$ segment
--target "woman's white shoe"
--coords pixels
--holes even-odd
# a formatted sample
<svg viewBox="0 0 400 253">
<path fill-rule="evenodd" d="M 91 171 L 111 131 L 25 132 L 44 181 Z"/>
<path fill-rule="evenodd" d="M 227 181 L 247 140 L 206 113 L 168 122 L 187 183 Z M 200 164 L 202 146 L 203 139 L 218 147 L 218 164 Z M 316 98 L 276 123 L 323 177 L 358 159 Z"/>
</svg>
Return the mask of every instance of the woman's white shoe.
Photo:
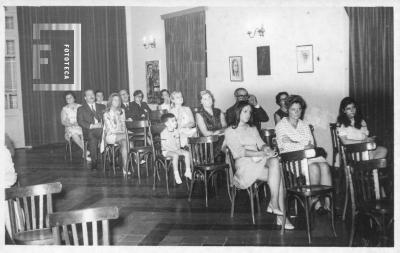
<svg viewBox="0 0 400 253">
<path fill-rule="evenodd" d="M 282 216 L 283 214 L 281 210 L 274 208 L 270 205 L 268 205 L 267 209 L 267 213 L 269 213 Z"/>
<path fill-rule="evenodd" d="M 283 229 L 289 230 L 293 230 L 294 228 L 294 227 L 286 217 L 285 228 Z M 283 220 L 282 222 L 283 217 L 281 216 L 277 216 L 277 217 L 276 221 L 277 225 L 282 226 Z"/>
</svg>

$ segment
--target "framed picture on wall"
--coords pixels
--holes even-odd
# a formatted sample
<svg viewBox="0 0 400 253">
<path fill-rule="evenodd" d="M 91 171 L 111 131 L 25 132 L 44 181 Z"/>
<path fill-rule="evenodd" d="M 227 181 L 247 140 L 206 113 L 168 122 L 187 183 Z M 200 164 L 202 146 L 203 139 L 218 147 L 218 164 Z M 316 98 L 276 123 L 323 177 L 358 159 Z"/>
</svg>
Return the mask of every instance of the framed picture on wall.
<svg viewBox="0 0 400 253">
<path fill-rule="evenodd" d="M 271 75 L 270 58 L 270 46 L 259 46 L 261 47 L 257 47 L 257 74 L 260 75 Z"/>
<path fill-rule="evenodd" d="M 242 56 L 230 56 L 229 59 L 229 65 L 230 77 L 230 81 L 238 82 L 242 82 L 243 81 L 243 77 Z"/>
<path fill-rule="evenodd" d="M 160 79 L 159 64 L 159 60 L 155 60 L 151 61 L 146 61 L 145 63 L 145 67 L 146 73 L 145 73 L 147 92 L 147 103 L 152 104 L 158 104 L 160 101 Z"/>
<path fill-rule="evenodd" d="M 297 63 L 297 72 L 300 73 L 310 73 L 314 72 L 313 57 L 313 45 L 300 45 L 296 47 Z"/>
</svg>

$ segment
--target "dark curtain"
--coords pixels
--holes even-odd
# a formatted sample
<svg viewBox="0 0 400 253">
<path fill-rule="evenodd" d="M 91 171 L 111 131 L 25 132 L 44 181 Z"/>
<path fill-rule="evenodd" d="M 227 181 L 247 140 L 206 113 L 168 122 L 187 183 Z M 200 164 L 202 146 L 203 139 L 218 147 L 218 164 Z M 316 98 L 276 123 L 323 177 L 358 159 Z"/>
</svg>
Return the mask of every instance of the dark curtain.
<svg viewBox="0 0 400 253">
<path fill-rule="evenodd" d="M 21 77 L 26 145 L 33 146 L 64 141 L 64 128 L 61 124 L 60 115 L 61 109 L 65 105 L 64 92 L 60 91 L 33 91 L 32 87 L 32 24 L 37 23 L 81 23 L 81 91 L 75 91 L 78 104 L 83 101 L 83 90 L 90 88 L 104 90 L 105 101 L 110 93 L 129 86 L 128 79 L 126 29 L 125 11 L 124 7 L 17 7 L 21 62 Z"/>
<path fill-rule="evenodd" d="M 361 108 L 371 134 L 377 136 L 378 144 L 387 147 L 389 152 L 389 159 L 393 154 L 394 132 L 394 111 L 393 94 L 394 84 L 393 63 L 394 49 L 393 26 L 393 7 L 346 7 L 350 22 L 350 78 L 349 82 L 350 90 L 350 96 L 360 103 Z"/>
<path fill-rule="evenodd" d="M 165 23 L 166 62 L 167 68 L 167 86 L 169 91 L 181 91 L 184 97 L 184 101 L 186 106 L 196 107 L 200 105 L 199 92 L 205 89 L 206 85 L 206 78 L 205 71 L 206 67 L 205 48 L 205 12 L 201 11 L 176 17 L 166 18 Z"/>
</svg>

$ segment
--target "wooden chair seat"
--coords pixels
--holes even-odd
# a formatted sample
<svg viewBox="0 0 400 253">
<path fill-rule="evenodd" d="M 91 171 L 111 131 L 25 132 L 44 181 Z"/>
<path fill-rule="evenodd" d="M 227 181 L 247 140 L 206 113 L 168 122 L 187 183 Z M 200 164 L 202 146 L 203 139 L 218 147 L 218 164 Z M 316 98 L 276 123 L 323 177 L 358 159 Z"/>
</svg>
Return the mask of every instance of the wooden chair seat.
<svg viewBox="0 0 400 253">
<path fill-rule="evenodd" d="M 372 212 L 378 214 L 393 214 L 394 211 L 393 208 L 394 203 L 392 199 L 383 199 L 379 200 L 375 200 L 367 201 L 363 203 L 359 206 L 360 211 L 366 211 Z"/>
<path fill-rule="evenodd" d="M 294 194 L 301 196 L 312 196 L 317 195 L 326 194 L 333 191 L 334 189 L 335 188 L 331 186 L 319 185 L 304 185 L 301 187 L 296 187 L 288 189 L 286 190 Z"/>
<path fill-rule="evenodd" d="M 132 147 L 130 150 L 133 152 L 138 152 L 142 153 L 147 152 L 152 152 L 153 149 L 152 146 L 142 146 L 138 147 Z"/>
<path fill-rule="evenodd" d="M 17 244 L 26 245 L 50 245 L 54 243 L 54 241 L 51 228 L 45 228 L 47 229 L 34 230 L 19 232 L 15 234 L 13 239 Z"/>
<path fill-rule="evenodd" d="M 223 170 L 229 168 L 229 165 L 225 163 L 220 163 L 222 164 L 205 164 L 193 166 L 197 169 L 200 169 L 208 171 L 217 170 Z"/>
</svg>

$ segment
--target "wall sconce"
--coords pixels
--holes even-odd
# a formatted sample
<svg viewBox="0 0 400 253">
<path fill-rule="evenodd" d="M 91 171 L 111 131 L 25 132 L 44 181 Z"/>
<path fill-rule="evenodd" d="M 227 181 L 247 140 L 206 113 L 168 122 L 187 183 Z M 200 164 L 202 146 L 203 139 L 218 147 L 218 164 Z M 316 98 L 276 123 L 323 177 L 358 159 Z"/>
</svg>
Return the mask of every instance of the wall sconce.
<svg viewBox="0 0 400 253">
<path fill-rule="evenodd" d="M 148 42 L 146 37 L 143 37 L 143 45 L 145 49 L 152 48 L 156 48 L 156 44 L 155 37 L 154 39 L 151 35 L 149 38 L 149 40 Z"/>
<path fill-rule="evenodd" d="M 262 28 L 257 28 L 253 31 L 255 32 L 249 31 L 247 33 L 249 37 L 250 38 L 254 38 L 258 33 L 259 37 L 264 37 L 265 30 L 262 24 L 261 27 Z"/>
</svg>

